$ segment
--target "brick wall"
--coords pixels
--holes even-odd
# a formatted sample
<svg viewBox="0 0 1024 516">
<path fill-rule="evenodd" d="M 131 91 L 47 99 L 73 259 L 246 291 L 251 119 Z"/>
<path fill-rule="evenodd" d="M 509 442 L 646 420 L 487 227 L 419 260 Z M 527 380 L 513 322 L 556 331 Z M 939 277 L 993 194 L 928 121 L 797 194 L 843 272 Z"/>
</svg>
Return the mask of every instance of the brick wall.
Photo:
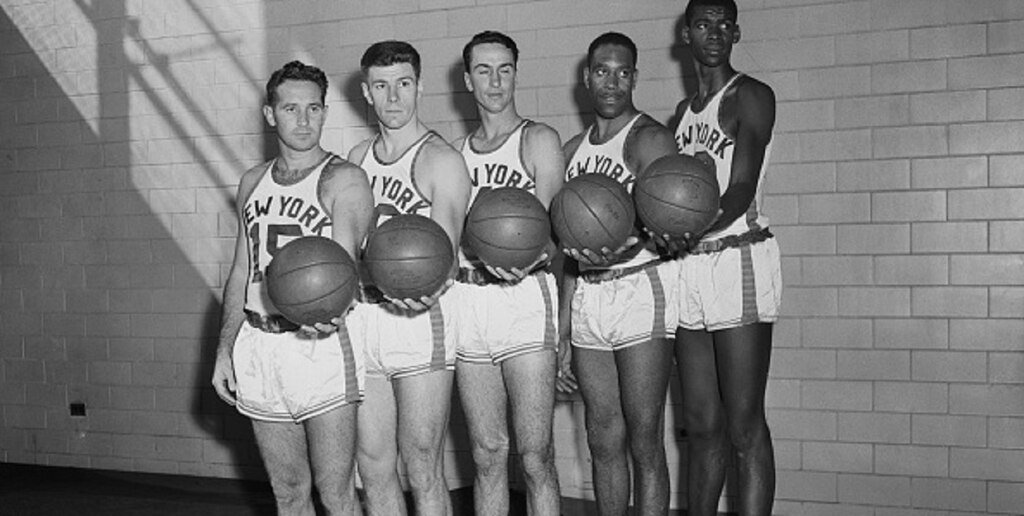
<svg viewBox="0 0 1024 516">
<path fill-rule="evenodd" d="M 578 93 L 582 54 L 592 37 L 612 28 L 630 34 L 640 46 L 638 106 L 665 121 L 692 83 L 673 43 L 682 1 L 654 0 L 636 2 L 472 0 L 194 2 L 183 0 L 0 0 L 0 461 L 241 478 L 263 475 L 247 422 L 219 402 L 208 387 L 222 287 L 232 251 L 234 189 L 241 172 L 274 151 L 257 111 L 267 73 L 293 57 L 318 63 L 332 78 L 326 147 L 343 153 L 372 131 L 358 87 L 358 57 L 369 42 L 390 37 L 412 40 L 424 56 L 424 118 L 447 138 L 465 134 L 476 112 L 462 85 L 459 52 L 470 35 L 484 28 L 502 29 L 517 39 L 523 51 L 518 102 L 523 114 L 553 125 L 566 140 L 587 123 Z M 778 514 L 885 516 L 1020 514 L 1024 500 L 1024 1 L 1003 0 L 740 0 L 743 37 L 734 54 L 734 64 L 773 85 L 779 101 L 777 136 L 765 203 L 784 252 L 785 318 L 778 324 L 768 401 L 778 457 Z M 557 406 L 556 433 L 559 471 L 566 496 L 592 498 L 579 400 L 571 398 Z M 677 388 L 673 385 L 667 422 L 675 508 L 684 504 L 679 489 L 685 453 L 675 441 Z M 450 451 L 453 484 L 467 480 L 464 429 L 455 427 Z M 73 401 L 86 404 L 86 417 L 69 416 Z"/>
</svg>

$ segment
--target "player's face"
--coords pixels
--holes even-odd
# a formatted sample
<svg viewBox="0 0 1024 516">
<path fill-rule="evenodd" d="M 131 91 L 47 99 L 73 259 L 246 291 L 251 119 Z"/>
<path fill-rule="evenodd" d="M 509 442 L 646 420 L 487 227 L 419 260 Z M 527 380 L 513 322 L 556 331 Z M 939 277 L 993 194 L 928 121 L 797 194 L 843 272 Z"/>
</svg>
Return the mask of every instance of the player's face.
<svg viewBox="0 0 1024 516">
<path fill-rule="evenodd" d="M 631 52 L 623 46 L 612 44 L 601 45 L 596 49 L 584 73 L 584 82 L 592 97 L 594 106 L 598 115 L 604 118 L 614 118 L 620 115 L 633 105 L 632 94 L 636 81 L 637 70 Z"/>
<path fill-rule="evenodd" d="M 503 45 L 495 43 L 488 43 L 474 46 L 471 51 L 470 72 L 464 75 L 467 88 L 472 92 L 480 109 L 494 113 L 501 112 L 511 104 L 514 98 L 516 75 L 517 70 L 512 51 Z"/>
<path fill-rule="evenodd" d="M 681 36 L 684 42 L 688 44 L 695 59 L 704 66 L 715 67 L 729 62 L 733 46 L 740 38 L 739 26 L 735 22 L 735 16 L 725 8 L 718 6 L 696 6 L 689 25 L 684 30 Z"/>
<path fill-rule="evenodd" d="M 315 82 L 296 80 L 286 80 L 277 86 L 277 100 L 274 106 L 264 106 L 264 115 L 269 125 L 276 128 L 279 139 L 290 148 L 301 151 L 309 150 L 319 145 L 322 128 L 326 118 L 327 109 L 321 100 L 321 90 Z"/>
<path fill-rule="evenodd" d="M 422 89 L 421 84 L 411 63 L 399 63 L 383 67 L 370 67 L 367 71 L 367 75 L 362 86 L 364 97 L 372 106 L 380 123 L 390 129 L 398 129 L 406 125 L 415 118 L 417 111 L 417 105 Z"/>
</svg>

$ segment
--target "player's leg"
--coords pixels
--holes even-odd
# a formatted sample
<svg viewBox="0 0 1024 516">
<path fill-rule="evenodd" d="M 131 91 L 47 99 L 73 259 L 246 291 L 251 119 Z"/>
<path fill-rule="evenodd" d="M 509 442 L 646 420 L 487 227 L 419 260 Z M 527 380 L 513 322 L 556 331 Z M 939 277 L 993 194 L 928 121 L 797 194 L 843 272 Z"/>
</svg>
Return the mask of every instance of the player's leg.
<svg viewBox="0 0 1024 516">
<path fill-rule="evenodd" d="M 772 343 L 772 323 L 756 323 L 713 333 L 721 383 L 721 390 L 726 416 L 728 437 L 737 454 L 737 462 L 739 514 L 743 516 L 766 515 L 770 514 L 774 496 L 775 480 L 774 456 L 771 436 L 765 419 L 764 398 L 769 368 Z"/>
<path fill-rule="evenodd" d="M 626 426 L 619 391 L 619 377 L 613 352 L 574 347 L 572 359 L 585 407 L 585 421 L 588 443 L 592 459 L 593 479 L 598 512 L 602 515 L 618 515 L 625 514 L 628 506 L 630 490 Z"/>
<path fill-rule="evenodd" d="M 475 466 L 474 499 L 476 515 L 507 514 L 509 509 L 508 475 L 509 438 L 506 414 L 507 397 L 500 367 L 489 363 L 470 362 L 459 360 L 456 366 L 457 384 L 468 427 Z"/>
<path fill-rule="evenodd" d="M 351 404 L 336 408 L 321 415 L 313 417 L 305 422 L 306 436 L 309 446 L 309 457 L 314 479 L 321 501 L 329 514 L 350 516 L 360 513 L 358 500 L 355 493 L 353 470 L 355 458 L 357 405 Z"/>
<path fill-rule="evenodd" d="M 527 488 L 527 501 L 529 514 L 539 515 L 558 514 L 560 497 L 552 437 L 556 364 L 556 353 L 546 350 L 516 356 L 502 362 L 502 369 L 509 394 L 516 448 L 521 460 Z"/>
<path fill-rule="evenodd" d="M 397 413 L 392 384 L 382 377 L 376 376 L 367 376 L 365 384 L 365 398 L 358 412 L 357 423 L 357 459 L 359 474 L 365 492 L 367 513 L 372 516 L 405 515 L 406 511 L 402 489 L 398 476 L 397 421 Z"/>
<path fill-rule="evenodd" d="M 715 345 L 711 334 L 702 330 L 688 330 L 677 328 L 675 351 L 681 386 L 683 417 L 688 436 L 687 488 L 688 514 L 692 516 L 714 516 L 717 512 L 718 501 L 724 484 L 730 451 L 725 431 L 725 418 L 718 386 L 719 381 L 716 369 Z"/>
<path fill-rule="evenodd" d="M 288 422 L 272 422 L 253 420 L 253 429 L 257 445 L 270 480 L 275 499 L 278 515 L 290 515 L 310 516 L 314 515 L 311 493 L 312 482 L 307 453 L 307 443 L 303 426 Z"/>
<path fill-rule="evenodd" d="M 450 406 L 451 389 L 454 375 L 452 371 L 442 370 L 394 380 L 399 418 L 398 423 L 398 440 L 400 452 L 406 467 L 416 507 L 416 514 L 423 516 L 451 514 L 452 510 L 444 473 L 444 446 Z"/>
<path fill-rule="evenodd" d="M 659 339 L 615 352 L 623 411 L 627 428 L 634 475 L 634 501 L 638 515 L 666 514 L 669 502 L 669 479 L 664 444 L 664 409 L 671 370 L 673 348 L 669 341 Z"/>
</svg>

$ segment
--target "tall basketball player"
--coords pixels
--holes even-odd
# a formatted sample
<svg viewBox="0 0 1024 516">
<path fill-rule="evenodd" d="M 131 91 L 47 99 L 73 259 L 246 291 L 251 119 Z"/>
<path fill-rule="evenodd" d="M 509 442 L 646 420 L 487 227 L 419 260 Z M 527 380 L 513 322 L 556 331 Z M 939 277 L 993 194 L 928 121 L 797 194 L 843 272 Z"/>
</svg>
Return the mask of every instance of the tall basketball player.
<svg viewBox="0 0 1024 516">
<path fill-rule="evenodd" d="M 357 305 L 350 318 L 359 328 L 367 350 L 367 396 L 358 424 L 358 468 L 367 496 L 367 507 L 369 514 L 392 516 L 406 513 L 397 469 L 399 457 L 404 462 L 418 515 L 451 514 L 451 504 L 444 476 L 443 450 L 448 420 L 455 356 L 451 296 L 443 294 L 451 281 L 437 293 L 420 299 L 395 300 L 378 297 L 368 287 L 366 302 Z M 443 227 L 457 250 L 470 192 L 470 182 L 462 156 L 419 120 L 418 108 L 423 89 L 419 54 L 409 43 L 383 40 L 370 46 L 361 57 L 363 95 L 377 116 L 379 133 L 351 150 L 350 159 L 364 168 L 369 177 L 379 223 L 393 215 L 410 212 L 430 217 Z"/>
<path fill-rule="evenodd" d="M 267 84 L 264 117 L 277 134 L 279 157 L 248 170 L 240 180 L 237 199 L 239 227 L 233 263 L 224 290 L 222 326 L 212 382 L 219 396 L 251 419 L 257 444 L 270 479 L 279 514 L 304 515 L 314 514 L 311 491 L 315 484 L 321 500 L 331 514 L 360 515 L 352 477 L 356 437 L 356 411 L 363 394 L 363 349 L 350 337 L 343 317 L 302 329 L 284 318 L 269 300 L 264 279 L 266 268 L 277 249 L 292 239 L 310 234 L 334 239 L 355 258 L 372 216 L 372 197 L 365 172 L 358 167 L 324 150 L 319 144 L 326 113 L 327 78 L 321 70 L 294 60 L 273 73 Z"/>
<path fill-rule="evenodd" d="M 669 486 L 663 438 L 664 407 L 672 357 L 671 339 L 674 334 L 677 317 L 676 288 L 677 266 L 673 260 L 661 260 L 648 243 L 633 237 L 619 250 L 603 249 L 600 253 L 570 248 L 563 288 L 563 312 L 570 320 L 573 365 L 585 405 L 588 442 L 592 456 L 595 493 L 600 515 L 625 515 L 630 497 L 630 458 L 634 472 L 633 493 L 638 515 L 667 514 Z M 567 159 L 566 180 L 582 174 L 606 172 L 631 190 L 638 175 L 655 159 L 676 152 L 670 131 L 634 106 L 633 93 L 638 80 L 636 45 L 626 35 L 612 32 L 599 36 L 589 46 L 583 79 L 595 113 L 595 122 L 565 145 Z"/>
<path fill-rule="evenodd" d="M 557 286 L 553 275 L 545 269 L 548 253 L 543 253 L 531 268 L 507 270 L 485 266 L 464 248 L 458 277 L 459 333 L 456 374 L 459 392 L 469 428 L 475 465 L 474 502 L 477 516 L 509 514 L 509 494 L 507 468 L 510 444 L 507 406 L 511 409 L 511 422 L 526 484 L 529 515 L 558 515 L 560 498 L 552 442 L 552 426 L 556 370 L 557 320 Z M 477 129 L 455 143 L 466 161 L 475 195 L 487 189 L 510 186 L 533 192 L 546 207 L 563 182 L 564 163 L 559 135 L 547 125 L 524 119 L 516 111 L 515 92 L 519 49 L 514 41 L 502 33 L 488 31 L 477 34 L 463 47 L 464 82 L 476 101 L 481 123 Z"/>
<path fill-rule="evenodd" d="M 675 135 L 680 153 L 696 156 L 715 168 L 721 191 L 721 214 L 702 235 L 692 235 L 683 245 L 685 253 L 680 262 L 680 327 L 676 334 L 676 357 L 682 383 L 684 419 L 688 433 L 688 514 L 715 515 L 732 449 L 736 453 L 738 513 L 747 516 L 771 514 L 775 483 L 773 448 L 765 416 L 764 399 L 772 345 L 772 326 L 778 315 L 782 289 L 779 250 L 762 209 L 762 184 L 770 154 L 775 116 L 775 98 L 771 87 L 735 70 L 730 62 L 733 45 L 741 39 L 734 0 L 691 0 L 685 9 L 682 39 L 691 49 L 698 82 L 697 92 L 680 103 L 676 113 L 680 120 Z"/>
</svg>

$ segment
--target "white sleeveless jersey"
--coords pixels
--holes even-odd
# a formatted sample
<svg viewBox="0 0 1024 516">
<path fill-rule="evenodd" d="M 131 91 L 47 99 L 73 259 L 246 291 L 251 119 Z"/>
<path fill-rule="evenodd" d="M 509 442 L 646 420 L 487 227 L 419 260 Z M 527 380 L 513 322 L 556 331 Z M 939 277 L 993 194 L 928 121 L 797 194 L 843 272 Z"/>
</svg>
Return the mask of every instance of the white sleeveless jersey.
<svg viewBox="0 0 1024 516">
<path fill-rule="evenodd" d="M 738 73 L 725 84 L 711 99 L 699 113 L 693 110 L 692 105 L 688 106 L 682 117 L 676 130 L 675 137 L 680 153 L 698 157 L 706 162 L 710 161 L 714 163 L 721 194 L 725 192 L 730 183 L 732 162 L 735 145 L 734 135 L 727 134 L 723 127 L 720 115 L 721 102 L 726 93 L 733 88 L 742 75 Z M 744 215 L 740 217 L 727 227 L 704 236 L 703 240 L 713 240 L 730 235 L 736 235 L 767 227 L 769 222 L 767 217 L 761 211 L 763 196 L 763 186 L 767 164 L 770 158 L 774 133 L 766 148 L 753 200 Z"/>
<path fill-rule="evenodd" d="M 626 187 L 628 192 L 632 193 L 638 172 L 630 170 L 625 160 L 624 151 L 627 138 L 636 122 L 645 114 L 639 112 L 632 120 L 607 142 L 600 144 L 595 144 L 591 142 L 594 125 L 590 126 L 585 132 L 578 147 L 568 162 L 565 177 L 566 181 L 583 174 L 596 173 L 607 175 Z M 623 268 L 638 265 L 659 259 L 658 255 L 650 249 L 643 248 L 632 258 L 626 261 L 609 266 L 610 269 Z M 591 269 L 581 263 L 581 269 Z"/>
<path fill-rule="evenodd" d="M 438 136 L 431 131 L 424 135 L 396 160 L 389 163 L 382 162 L 376 155 L 374 148 L 375 139 L 370 145 L 360 164 L 367 175 L 374 198 L 376 221 L 377 226 L 392 216 L 400 214 L 416 214 L 430 217 L 431 202 L 419 191 L 416 182 L 414 164 L 420 150 L 428 139 Z"/>
<path fill-rule="evenodd" d="M 311 173 L 295 184 L 283 185 L 276 182 L 272 173 L 276 160 L 269 164 L 245 203 L 242 214 L 248 245 L 250 266 L 245 294 L 245 309 L 265 315 L 280 313 L 269 299 L 264 279 L 267 266 L 279 248 L 298 237 L 313 235 L 333 238 L 333 230 L 328 210 L 322 205 L 319 195 L 319 185 L 323 170 L 335 155 L 329 154 Z"/>
<path fill-rule="evenodd" d="M 460 151 L 467 165 L 472 187 L 469 207 L 481 192 L 500 187 L 514 187 L 526 190 L 536 195 L 536 182 L 527 171 L 522 155 L 522 141 L 525 128 L 533 122 L 524 119 L 497 149 L 485 152 L 479 152 L 473 149 L 471 143 L 471 135 L 467 135 L 463 142 Z M 459 254 L 459 262 L 461 267 L 482 268 L 482 263 L 468 256 L 464 248 L 460 245 Z"/>
</svg>

